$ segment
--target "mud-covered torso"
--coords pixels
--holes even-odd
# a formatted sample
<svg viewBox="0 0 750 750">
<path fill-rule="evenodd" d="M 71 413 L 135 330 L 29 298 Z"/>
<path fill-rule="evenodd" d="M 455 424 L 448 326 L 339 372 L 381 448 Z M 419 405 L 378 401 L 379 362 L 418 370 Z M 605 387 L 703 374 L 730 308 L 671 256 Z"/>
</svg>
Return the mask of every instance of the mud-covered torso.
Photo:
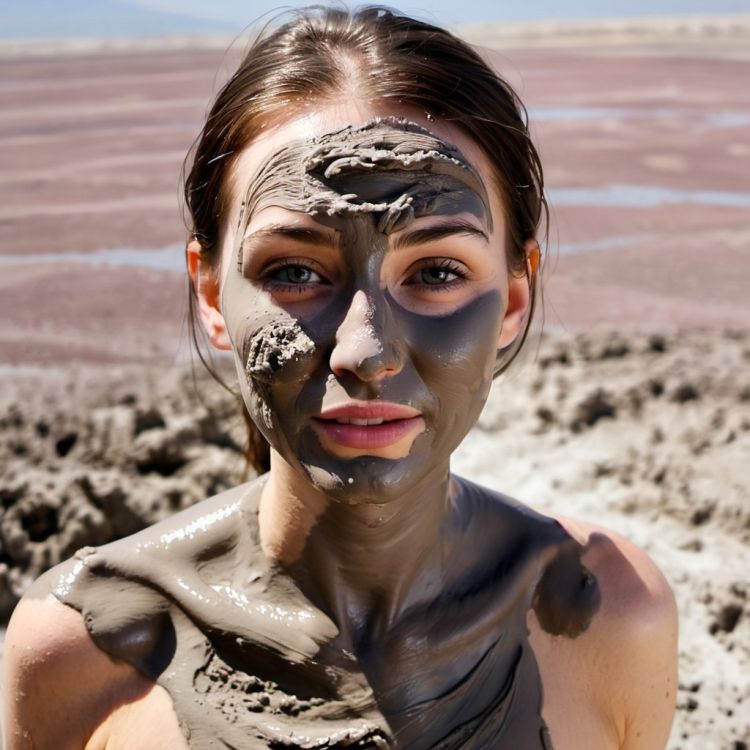
<svg viewBox="0 0 750 750">
<path fill-rule="evenodd" d="M 507 748 L 515 750 L 547 750 L 551 747 L 541 714 L 543 696 L 538 668 L 527 638 L 526 615 L 533 606 L 545 630 L 573 638 L 585 628 L 599 604 L 596 582 L 580 564 L 581 549 L 555 521 L 531 512 L 471 484 L 461 481 L 463 516 L 457 520 L 476 538 L 471 550 L 459 542 L 447 552 L 455 573 L 431 603 L 408 610 L 376 643 L 362 639 L 353 652 L 343 646 L 336 625 L 304 595 L 294 576 L 264 556 L 260 546 L 256 518 L 262 480 L 222 494 L 132 537 L 95 550 L 83 550 L 64 566 L 53 593 L 62 601 L 80 611 L 96 644 L 104 651 L 129 663 L 168 691 L 190 748 L 283 748 Z M 495 554 L 475 556 L 477 549 L 495 549 Z"/>
</svg>

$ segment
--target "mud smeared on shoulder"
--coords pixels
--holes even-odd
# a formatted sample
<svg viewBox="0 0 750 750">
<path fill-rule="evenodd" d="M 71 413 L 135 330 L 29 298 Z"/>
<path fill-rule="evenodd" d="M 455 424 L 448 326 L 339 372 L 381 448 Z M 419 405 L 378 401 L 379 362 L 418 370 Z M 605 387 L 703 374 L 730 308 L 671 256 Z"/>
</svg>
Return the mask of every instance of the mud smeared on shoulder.
<svg viewBox="0 0 750 750">
<path fill-rule="evenodd" d="M 533 602 L 533 608 L 543 630 L 552 635 L 564 636 L 575 639 L 587 630 L 601 603 L 601 594 L 597 579 L 583 564 L 581 559 L 586 548 L 570 537 L 561 544 L 557 554 L 546 567 L 537 586 Z"/>
<path fill-rule="evenodd" d="M 494 545 L 498 552 L 482 567 L 464 566 L 462 552 L 455 555 L 458 577 L 428 609 L 408 613 L 383 640 L 355 656 L 338 645 L 336 625 L 304 596 L 291 577 L 261 553 L 256 518 L 262 479 L 211 499 L 132 537 L 98 549 L 86 549 L 66 565 L 52 591 L 62 601 L 80 611 L 96 645 L 112 656 L 126 661 L 167 690 L 191 749 L 200 750 L 221 746 L 244 748 L 434 748 L 548 750 L 552 747 L 542 716 L 542 686 L 536 661 L 529 644 L 525 616 L 533 606 L 546 631 L 572 638 L 584 631 L 598 607 L 598 586 L 580 562 L 583 549 L 555 522 L 463 481 L 464 493 L 478 498 L 468 523 L 479 545 Z"/>
</svg>

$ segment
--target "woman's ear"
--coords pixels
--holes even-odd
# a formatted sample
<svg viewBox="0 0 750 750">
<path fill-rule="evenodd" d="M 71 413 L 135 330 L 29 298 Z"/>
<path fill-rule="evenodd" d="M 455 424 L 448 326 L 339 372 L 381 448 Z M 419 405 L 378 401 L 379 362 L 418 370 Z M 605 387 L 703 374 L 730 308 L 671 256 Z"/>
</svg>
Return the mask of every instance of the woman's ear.
<svg viewBox="0 0 750 750">
<path fill-rule="evenodd" d="M 525 244 L 524 248 L 526 259 L 526 274 L 521 276 L 509 275 L 508 300 L 500 334 L 498 340 L 498 349 L 503 349 L 511 345 L 525 330 L 531 310 L 531 289 L 536 280 L 536 275 L 540 258 L 540 249 L 536 240 L 528 240 Z"/>
<path fill-rule="evenodd" d="M 231 350 L 231 343 L 224 318 L 220 310 L 219 295 L 219 284 L 209 264 L 202 256 L 202 249 L 200 243 L 194 239 L 188 243 L 186 250 L 188 271 L 198 302 L 201 321 L 213 346 L 221 350 Z"/>
</svg>

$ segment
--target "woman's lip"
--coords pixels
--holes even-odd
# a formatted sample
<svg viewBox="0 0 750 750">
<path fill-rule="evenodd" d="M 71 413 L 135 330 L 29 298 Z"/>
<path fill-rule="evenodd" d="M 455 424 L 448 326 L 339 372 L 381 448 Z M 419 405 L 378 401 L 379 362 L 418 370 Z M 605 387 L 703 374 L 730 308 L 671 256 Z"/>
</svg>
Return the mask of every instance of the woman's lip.
<svg viewBox="0 0 750 750">
<path fill-rule="evenodd" d="M 412 407 L 392 402 L 377 400 L 369 400 L 367 401 L 351 401 L 336 407 L 329 408 L 314 417 L 315 420 L 325 422 L 348 422 L 352 420 L 373 421 L 381 421 L 386 422 L 400 420 L 409 420 L 421 416 L 420 412 Z"/>
<path fill-rule="evenodd" d="M 326 442 L 352 449 L 363 450 L 381 449 L 395 444 L 407 437 L 412 432 L 421 432 L 424 428 L 424 420 L 418 412 L 416 416 L 393 419 L 376 424 L 362 424 L 344 423 L 331 419 L 312 418 L 313 428 Z M 339 417 L 344 419 L 349 417 Z"/>
</svg>

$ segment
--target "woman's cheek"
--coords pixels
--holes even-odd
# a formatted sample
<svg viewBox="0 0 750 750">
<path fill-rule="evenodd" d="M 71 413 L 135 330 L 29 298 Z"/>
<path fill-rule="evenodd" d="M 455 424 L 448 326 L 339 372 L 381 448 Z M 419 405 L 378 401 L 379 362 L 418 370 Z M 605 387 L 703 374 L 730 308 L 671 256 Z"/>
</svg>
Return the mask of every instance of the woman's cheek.
<svg viewBox="0 0 750 750">
<path fill-rule="evenodd" d="M 260 381 L 269 385 L 279 379 L 283 380 L 294 376 L 295 365 L 309 358 L 315 350 L 315 346 L 296 320 L 289 318 L 281 318 L 271 322 L 252 332 L 244 338 L 242 346 L 245 375 L 251 381 Z"/>
<path fill-rule="evenodd" d="M 438 434 L 445 435 L 458 444 L 473 425 L 482 409 L 491 386 L 496 358 L 498 337 L 503 306 L 501 294 L 493 289 L 449 315 L 438 317 L 407 315 L 405 322 L 410 329 L 411 353 L 416 369 L 440 405 Z"/>
<path fill-rule="evenodd" d="M 283 403 L 293 398 L 293 394 L 287 393 L 290 389 L 296 393 L 298 387 L 305 379 L 316 349 L 315 345 L 296 320 L 281 314 L 258 327 L 258 321 L 249 321 L 239 329 L 235 341 L 235 361 L 244 399 L 249 411 L 261 430 L 273 430 L 277 425 L 279 418 L 286 410 Z"/>
</svg>

